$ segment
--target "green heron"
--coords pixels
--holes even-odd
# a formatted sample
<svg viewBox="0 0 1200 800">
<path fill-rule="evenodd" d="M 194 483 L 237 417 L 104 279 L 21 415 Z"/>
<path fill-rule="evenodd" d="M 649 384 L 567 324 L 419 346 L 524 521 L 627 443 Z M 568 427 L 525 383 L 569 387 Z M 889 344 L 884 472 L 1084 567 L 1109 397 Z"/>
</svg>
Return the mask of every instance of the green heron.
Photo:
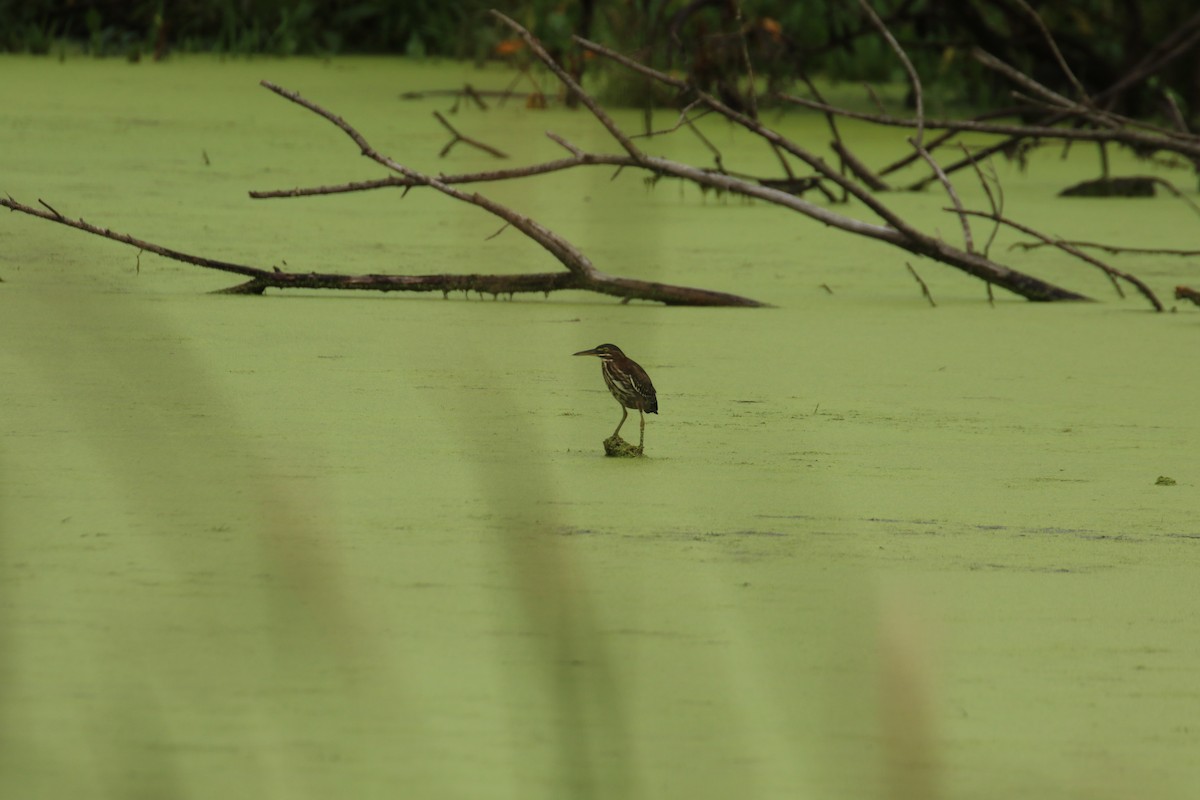
<svg viewBox="0 0 1200 800">
<path fill-rule="evenodd" d="M 628 415 L 627 409 L 638 408 L 641 422 L 638 450 L 641 450 L 644 440 L 644 413 L 657 413 L 658 407 L 655 389 L 646 371 L 638 364 L 628 357 L 614 344 L 602 344 L 594 348 L 572 354 L 578 356 L 591 355 L 600 357 L 603 378 L 610 391 L 622 408 L 622 418 L 615 431 L 612 438 L 616 438 Z"/>
</svg>

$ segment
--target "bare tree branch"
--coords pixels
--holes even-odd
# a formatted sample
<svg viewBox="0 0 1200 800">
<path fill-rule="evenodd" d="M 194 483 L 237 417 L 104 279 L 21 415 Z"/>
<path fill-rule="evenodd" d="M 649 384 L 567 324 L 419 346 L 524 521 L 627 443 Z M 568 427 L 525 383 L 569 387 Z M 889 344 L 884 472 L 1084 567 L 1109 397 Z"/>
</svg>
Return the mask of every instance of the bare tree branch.
<svg viewBox="0 0 1200 800">
<path fill-rule="evenodd" d="M 219 291 L 228 294 L 262 294 L 265 289 L 322 289 L 375 291 L 442 292 L 445 297 L 452 292 L 511 297 L 518 293 L 543 293 L 572 289 L 598 292 L 622 298 L 655 301 L 670 305 L 761 306 L 759 302 L 731 294 L 602 275 L 590 276 L 569 272 L 519 274 L 511 275 L 483 274 L 450 274 L 404 275 L 378 274 L 354 275 L 315 272 L 299 273 L 271 270 L 189 254 L 53 212 L 44 211 L 8 198 L 0 198 L 0 206 L 122 243 L 173 260 L 201 267 L 246 276 L 250 281 Z"/>
<path fill-rule="evenodd" d="M 1176 286 L 1174 297 L 1177 299 L 1186 299 L 1200 306 L 1200 291 L 1186 286 Z"/>
<path fill-rule="evenodd" d="M 359 146 L 362 154 L 390 170 L 398 173 L 420 185 L 428 186 L 446 195 L 484 209 L 504 220 L 535 241 L 557 258 L 568 270 L 582 278 L 596 278 L 602 276 L 587 257 L 562 238 L 539 223 L 477 193 L 468 194 L 441 181 L 407 167 L 380 153 L 355 129 L 339 116 L 289 90 L 268 81 L 260 81 L 264 87 L 324 118 L 340 129 Z"/>
<path fill-rule="evenodd" d="M 841 175 L 824 161 L 775 131 L 731 108 L 716 98 L 679 79 L 656 70 L 598 44 L 578 37 L 573 38 L 580 46 L 646 76 L 677 89 L 690 98 L 697 98 L 723 116 L 810 165 L 822 176 L 846 191 L 888 223 L 883 226 L 866 223 L 831 211 L 788 194 L 765 187 L 748 184 L 735 178 L 707 173 L 665 159 L 646 157 L 641 165 L 647 169 L 688 179 L 701 184 L 767 200 L 792 209 L 834 227 L 887 242 L 915 254 L 930 257 L 1032 300 L 1075 300 L 1088 299 L 1083 296 L 1004 266 L 976 254 L 957 249 L 914 228 L 861 186 Z"/>
<path fill-rule="evenodd" d="M 1110 266 L 1064 241 L 1039 232 L 1026 225 L 993 213 L 968 210 L 963 210 L 963 214 L 991 219 L 1036 238 L 1098 268 L 1105 273 L 1120 296 L 1125 296 L 1116 279 L 1119 278 L 1133 285 L 1150 303 L 1156 311 L 1163 311 L 1164 307 L 1155 294 L 1145 283 L 1135 276 Z M 948 207 L 945 211 L 956 211 Z"/>
</svg>

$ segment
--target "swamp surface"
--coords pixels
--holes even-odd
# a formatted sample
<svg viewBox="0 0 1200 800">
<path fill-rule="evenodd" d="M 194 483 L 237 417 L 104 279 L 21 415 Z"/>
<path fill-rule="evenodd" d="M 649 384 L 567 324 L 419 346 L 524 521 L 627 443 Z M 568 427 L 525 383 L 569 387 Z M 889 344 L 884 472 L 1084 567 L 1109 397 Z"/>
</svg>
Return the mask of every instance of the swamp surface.
<svg viewBox="0 0 1200 800">
<path fill-rule="evenodd" d="M 1140 297 L 1117 298 L 1103 275 L 1046 248 L 1021 254 L 1001 231 L 996 257 L 1097 298 L 1095 303 L 1032 305 L 928 262 L 912 261 L 939 304 L 929 307 L 899 253 L 771 208 L 598 168 L 479 188 L 567 236 L 608 273 L 736 292 L 773 304 L 761 310 L 667 308 L 575 293 L 507 299 L 300 292 L 238 297 L 209 293 L 239 281 L 14 213 L 0 218 L 0 794 L 5 797 L 1038 798 L 1192 797 L 1200 781 L 1200 524 L 1197 520 L 1200 311 L 1154 314 Z M 333 109 L 394 158 L 433 173 L 494 169 L 499 162 L 461 147 L 439 160 L 447 135 L 430 115 L 451 100 L 400 101 L 404 90 L 506 86 L 508 73 L 392 60 L 177 59 L 161 64 L 0 57 L 0 192 L 183 251 L 297 272 L 551 272 L 557 263 L 483 212 L 422 191 L 251 201 L 246 192 L 381 177 L 336 128 L 258 87 L 267 78 Z M 1200 219 L 1179 199 L 1058 200 L 1058 188 L 1096 175 L 1095 151 L 1035 151 L 1026 170 L 998 161 L 1008 214 L 1067 238 L 1195 249 Z M 514 105 L 448 116 L 460 128 L 528 163 L 560 156 L 546 129 L 589 149 L 616 150 L 585 113 Z M 620 417 L 594 361 L 569 354 L 611 340 L 640 362 L 657 384 L 661 414 L 648 418 L 645 459 L 605 459 L 601 445 Z M 1169 305 L 1173 285 L 1199 282 L 1196 261 L 1127 255 L 1117 265 L 1141 275 Z M 776 157 L 719 122 L 704 127 L 733 170 L 773 171 Z M 950 239 L 961 233 L 939 189 L 887 200 Z M 842 126 L 866 162 L 887 164 L 906 146 L 896 133 Z M 829 140 L 822 118 L 798 113 L 771 121 L 813 148 Z M 707 164 L 701 144 L 678 136 L 645 146 Z M 1117 173 L 1188 177 L 1113 156 Z M 964 202 L 982 204 L 979 188 L 961 178 Z M 640 113 L 617 114 L 634 131 Z"/>
</svg>

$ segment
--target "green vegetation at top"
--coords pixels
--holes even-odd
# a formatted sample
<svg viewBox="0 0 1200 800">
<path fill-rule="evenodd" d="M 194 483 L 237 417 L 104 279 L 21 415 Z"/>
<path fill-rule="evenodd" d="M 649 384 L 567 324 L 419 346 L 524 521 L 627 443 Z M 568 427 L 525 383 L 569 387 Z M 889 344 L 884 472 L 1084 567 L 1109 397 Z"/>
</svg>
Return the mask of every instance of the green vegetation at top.
<svg viewBox="0 0 1200 800">
<path fill-rule="evenodd" d="M 805 76 L 823 76 L 838 80 L 881 82 L 906 79 L 894 53 L 856 0 L 462 0 L 171 0 L 0 0 L 0 47 L 1 51 L 160 59 L 174 52 L 289 55 L 396 54 L 482 61 L 491 58 L 522 59 L 521 47 L 486 12 L 495 7 L 533 31 L 556 56 L 582 74 L 583 58 L 569 44 L 576 32 L 661 67 L 686 72 L 697 86 L 724 95 L 737 95 L 734 84 L 745 75 L 747 59 L 768 88 L 786 87 Z M 1078 94 L 1047 38 L 1048 31 L 1083 87 L 1094 97 L 1123 82 L 1134 84 L 1117 92 L 1116 111 L 1138 117 L 1166 113 L 1194 121 L 1200 108 L 1200 84 L 1191 79 L 1200 67 L 1200 13 L 1185 19 L 1173 0 L 1119 3 L 1108 0 L 978 0 L 871 0 L 871 5 L 913 59 L 922 79 L 943 101 L 992 106 L 1008 102 L 1010 87 L 966 55 L 976 46 L 1071 97 Z M 646 88 L 628 84 L 612 98 L 638 103 Z M 1167 52 L 1172 53 L 1163 69 L 1137 70 Z"/>
</svg>

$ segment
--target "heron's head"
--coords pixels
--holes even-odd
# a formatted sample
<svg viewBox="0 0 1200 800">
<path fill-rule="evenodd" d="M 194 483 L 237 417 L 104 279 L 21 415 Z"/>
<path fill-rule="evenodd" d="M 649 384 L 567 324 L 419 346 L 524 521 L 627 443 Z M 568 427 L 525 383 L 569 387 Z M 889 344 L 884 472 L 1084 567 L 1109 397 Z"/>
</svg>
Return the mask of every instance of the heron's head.
<svg viewBox="0 0 1200 800">
<path fill-rule="evenodd" d="M 605 343 L 591 349 L 572 354 L 576 356 L 597 356 L 603 359 L 610 359 L 620 357 L 624 355 L 620 349 L 615 345 Z"/>
</svg>

